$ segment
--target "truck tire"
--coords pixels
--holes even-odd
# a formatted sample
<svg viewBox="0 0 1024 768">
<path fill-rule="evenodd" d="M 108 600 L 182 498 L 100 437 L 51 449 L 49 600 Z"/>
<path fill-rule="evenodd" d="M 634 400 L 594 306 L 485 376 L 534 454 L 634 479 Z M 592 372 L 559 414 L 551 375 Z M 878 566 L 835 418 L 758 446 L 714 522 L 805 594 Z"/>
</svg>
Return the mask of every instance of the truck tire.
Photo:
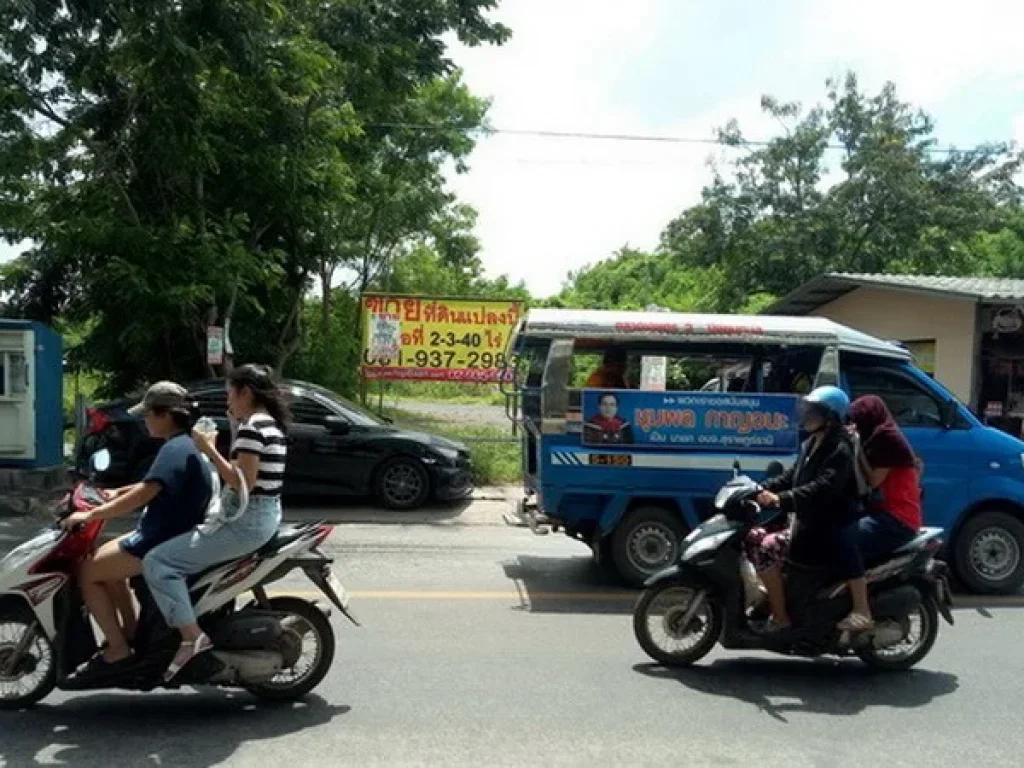
<svg viewBox="0 0 1024 768">
<path fill-rule="evenodd" d="M 672 565 L 678 561 L 681 543 L 686 534 L 686 528 L 678 513 L 661 506 L 640 506 L 629 512 L 620 522 L 612 534 L 611 541 L 612 558 L 619 576 L 630 586 L 641 587 L 646 579 Z"/>
<path fill-rule="evenodd" d="M 987 511 L 971 517 L 961 528 L 956 537 L 953 555 L 957 576 L 971 592 L 983 594 L 1015 594 L 1024 582 L 1024 523 L 1014 516 L 1005 512 Z"/>
</svg>

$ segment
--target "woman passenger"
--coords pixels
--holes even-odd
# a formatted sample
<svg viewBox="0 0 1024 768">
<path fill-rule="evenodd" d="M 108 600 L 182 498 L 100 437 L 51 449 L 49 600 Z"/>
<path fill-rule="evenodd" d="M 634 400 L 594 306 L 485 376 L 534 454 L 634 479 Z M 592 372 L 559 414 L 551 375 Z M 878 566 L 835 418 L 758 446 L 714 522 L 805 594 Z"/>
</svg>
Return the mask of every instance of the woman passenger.
<svg viewBox="0 0 1024 768">
<path fill-rule="evenodd" d="M 860 447 L 857 457 L 861 470 L 871 489 L 878 491 L 871 506 L 870 515 L 858 520 L 856 538 L 864 562 L 870 564 L 878 561 L 912 540 L 922 525 L 921 496 L 918 461 L 909 443 L 901 432 L 884 401 L 878 396 L 868 395 L 857 399 L 850 407 L 850 421 L 859 439 Z M 859 577 L 848 584 L 858 606 L 838 627 L 843 630 L 862 631 L 872 628 L 873 622 L 868 603 L 866 579 Z"/>
<path fill-rule="evenodd" d="M 185 577 L 256 551 L 274 536 L 282 519 L 281 494 L 285 471 L 287 451 L 284 431 L 291 417 L 283 394 L 274 381 L 270 369 L 259 365 L 245 365 L 233 370 L 228 376 L 226 386 L 229 418 L 238 425 L 229 459 L 222 456 L 216 446 L 216 436 L 194 431 L 193 436 L 199 448 L 212 462 L 229 491 L 224 499 L 221 518 L 168 541 L 148 554 L 143 563 L 144 574 L 155 601 L 169 626 L 180 631 L 182 642 L 164 677 L 169 681 L 195 656 L 211 648 L 213 644 L 198 626 Z M 243 505 L 242 483 L 248 493 L 248 504 Z"/>
</svg>

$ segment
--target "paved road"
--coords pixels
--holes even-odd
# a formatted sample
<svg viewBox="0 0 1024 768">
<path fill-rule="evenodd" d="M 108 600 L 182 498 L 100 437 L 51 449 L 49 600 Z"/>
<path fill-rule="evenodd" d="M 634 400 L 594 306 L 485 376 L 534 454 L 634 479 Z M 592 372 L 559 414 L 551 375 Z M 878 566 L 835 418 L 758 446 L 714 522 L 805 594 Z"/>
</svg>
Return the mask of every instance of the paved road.
<svg viewBox="0 0 1024 768">
<path fill-rule="evenodd" d="M 913 674 L 874 676 L 855 663 L 812 662 L 715 652 L 696 670 L 671 674 L 651 665 L 633 640 L 629 617 L 633 596 L 617 589 L 592 568 L 586 549 L 562 537 L 542 538 L 499 524 L 500 504 L 492 501 L 381 524 L 354 522 L 338 527 L 329 543 L 364 628 L 355 629 L 334 620 L 341 641 L 335 667 L 315 696 L 298 706 L 272 707 L 229 692 L 55 695 L 34 711 L 1 715 L 0 761 L 7 765 L 191 765 L 573 765 L 854 766 L 876 761 L 889 765 L 1019 765 L 1024 743 L 1018 721 L 1024 670 L 1020 650 L 1024 613 L 1015 607 L 961 608 L 954 629 L 944 626 L 935 652 Z M 0 548 L 20 531 L 0 520 Z M 340 515 L 351 521 L 381 517 L 351 508 Z M 281 588 L 306 593 L 310 587 L 297 578 Z"/>
</svg>

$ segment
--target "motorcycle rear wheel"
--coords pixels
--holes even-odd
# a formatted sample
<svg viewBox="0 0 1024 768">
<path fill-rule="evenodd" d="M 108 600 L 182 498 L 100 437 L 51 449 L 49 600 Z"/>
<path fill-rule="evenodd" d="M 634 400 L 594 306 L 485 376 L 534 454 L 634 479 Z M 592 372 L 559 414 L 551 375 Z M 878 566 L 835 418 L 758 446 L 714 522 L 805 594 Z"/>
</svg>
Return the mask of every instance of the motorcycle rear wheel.
<svg viewBox="0 0 1024 768">
<path fill-rule="evenodd" d="M 284 670 L 271 681 L 244 685 L 247 691 L 260 698 L 273 701 L 292 701 L 302 698 L 320 684 L 330 670 L 334 659 L 336 644 L 334 632 L 329 620 L 320 609 L 308 601 L 291 597 L 276 597 L 269 600 L 271 610 L 291 615 L 282 621 L 294 620 L 288 631 L 298 634 L 301 652 L 295 664 Z M 293 672 L 305 656 L 306 639 L 311 639 L 316 643 L 313 657 L 308 667 L 292 676 Z"/>
<path fill-rule="evenodd" d="M 57 665 L 56 658 L 52 645 L 39 625 L 31 611 L 24 607 L 7 605 L 0 610 L 0 710 L 16 710 L 30 707 L 48 696 L 56 686 Z M 7 671 L 8 662 L 28 630 L 34 632 L 28 651 L 14 671 Z"/>
<path fill-rule="evenodd" d="M 907 635 L 915 631 L 912 625 L 915 618 L 920 621 L 919 637 L 908 644 L 906 638 L 899 646 L 879 649 L 871 645 L 858 651 L 859 658 L 870 667 L 884 671 L 905 671 L 911 669 L 926 657 L 933 647 L 938 635 L 938 611 L 934 600 L 930 597 L 925 597 L 907 619 Z"/>
<path fill-rule="evenodd" d="M 634 633 L 641 647 L 652 659 L 667 667 L 686 667 L 698 662 L 713 649 L 721 634 L 723 623 L 723 609 L 713 594 L 706 592 L 704 601 L 690 620 L 687 628 L 679 625 L 690 605 L 700 590 L 695 586 L 680 582 L 668 582 L 651 587 L 642 594 L 634 610 L 633 619 Z M 655 628 L 665 635 L 664 639 L 655 636 Z M 660 605 L 664 605 L 663 614 L 659 618 L 658 613 Z"/>
</svg>

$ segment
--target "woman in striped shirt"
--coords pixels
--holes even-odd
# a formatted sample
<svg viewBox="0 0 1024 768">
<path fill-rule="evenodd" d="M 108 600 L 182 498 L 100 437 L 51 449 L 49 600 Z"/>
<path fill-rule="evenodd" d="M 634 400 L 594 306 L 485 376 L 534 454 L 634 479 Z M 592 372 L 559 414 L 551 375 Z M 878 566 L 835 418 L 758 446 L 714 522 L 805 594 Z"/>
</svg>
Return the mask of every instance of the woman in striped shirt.
<svg viewBox="0 0 1024 768">
<path fill-rule="evenodd" d="M 216 448 L 216 436 L 194 430 L 193 436 L 198 448 L 207 456 L 229 491 L 222 497 L 220 513 L 191 532 L 170 540 L 152 550 L 143 560 L 143 572 L 155 601 L 170 626 L 181 631 L 182 643 L 165 676 L 169 681 L 196 655 L 210 649 L 213 645 L 198 625 L 185 579 L 214 565 L 247 555 L 267 543 L 277 531 L 282 515 L 280 496 L 285 472 L 287 449 L 284 431 L 290 419 L 287 404 L 268 367 L 256 365 L 246 365 L 232 370 L 227 379 L 228 415 L 236 429 L 229 459 L 222 456 Z M 243 510 L 241 501 L 247 494 L 248 500 Z"/>
</svg>

